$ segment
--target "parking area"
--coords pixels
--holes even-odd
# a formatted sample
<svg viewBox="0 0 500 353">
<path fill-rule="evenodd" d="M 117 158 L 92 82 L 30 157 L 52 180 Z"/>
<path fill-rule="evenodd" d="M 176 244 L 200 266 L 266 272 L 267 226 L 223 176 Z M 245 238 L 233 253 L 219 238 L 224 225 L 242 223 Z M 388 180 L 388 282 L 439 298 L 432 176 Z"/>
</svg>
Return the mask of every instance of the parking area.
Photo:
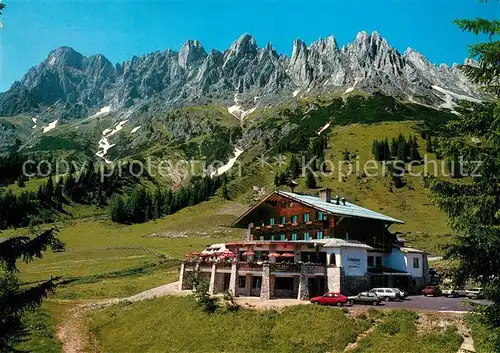
<svg viewBox="0 0 500 353">
<path fill-rule="evenodd" d="M 381 302 L 376 308 L 401 309 L 412 309 L 434 311 L 441 311 L 464 312 L 470 311 L 472 308 L 469 299 L 464 297 L 452 298 L 448 298 L 443 296 L 435 297 L 428 297 L 421 295 L 417 296 L 410 296 L 403 300 L 397 301 Z M 480 300 L 471 300 L 474 302 L 485 304 L 485 302 Z M 359 304 L 355 304 L 354 307 L 359 307 L 364 306 Z"/>
</svg>

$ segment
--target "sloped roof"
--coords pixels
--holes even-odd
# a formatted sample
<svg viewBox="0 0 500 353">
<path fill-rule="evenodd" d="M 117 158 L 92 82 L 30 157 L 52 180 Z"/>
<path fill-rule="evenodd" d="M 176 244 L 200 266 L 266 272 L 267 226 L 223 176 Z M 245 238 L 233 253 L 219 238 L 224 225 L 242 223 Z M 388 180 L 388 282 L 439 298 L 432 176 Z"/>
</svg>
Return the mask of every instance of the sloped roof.
<svg viewBox="0 0 500 353">
<path fill-rule="evenodd" d="M 366 244 L 360 242 L 356 240 L 350 240 L 335 238 L 329 238 L 331 239 L 315 240 L 313 242 L 320 243 L 326 248 L 347 247 L 365 249 L 370 250 L 374 249 L 372 247 Z"/>
<path fill-rule="evenodd" d="M 356 205 L 348 202 L 338 205 L 332 202 L 327 202 L 319 199 L 319 197 L 304 195 L 282 191 L 276 191 L 278 194 L 310 206 L 317 209 L 325 211 L 328 213 L 350 217 L 374 219 L 390 223 L 398 223 L 402 224 L 405 222 L 382 214 Z"/>
<path fill-rule="evenodd" d="M 409 253 L 418 253 L 422 254 L 426 253 L 424 251 L 413 248 L 407 247 L 399 247 L 399 248 L 402 252 Z"/>
</svg>

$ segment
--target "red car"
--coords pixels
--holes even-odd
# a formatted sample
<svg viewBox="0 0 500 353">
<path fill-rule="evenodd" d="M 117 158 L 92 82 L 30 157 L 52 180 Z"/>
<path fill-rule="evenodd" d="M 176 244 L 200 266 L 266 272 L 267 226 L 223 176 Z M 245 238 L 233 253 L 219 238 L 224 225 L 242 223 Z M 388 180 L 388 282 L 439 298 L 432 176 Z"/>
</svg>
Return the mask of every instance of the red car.
<svg viewBox="0 0 500 353">
<path fill-rule="evenodd" d="M 441 295 L 441 291 L 439 287 L 435 286 L 427 286 L 423 291 L 424 296 L 439 296 Z"/>
<path fill-rule="evenodd" d="M 348 298 L 340 293 L 331 292 L 325 294 L 321 296 L 314 297 L 310 299 L 310 302 L 314 304 L 327 305 L 331 305 L 342 306 L 348 303 Z"/>
</svg>

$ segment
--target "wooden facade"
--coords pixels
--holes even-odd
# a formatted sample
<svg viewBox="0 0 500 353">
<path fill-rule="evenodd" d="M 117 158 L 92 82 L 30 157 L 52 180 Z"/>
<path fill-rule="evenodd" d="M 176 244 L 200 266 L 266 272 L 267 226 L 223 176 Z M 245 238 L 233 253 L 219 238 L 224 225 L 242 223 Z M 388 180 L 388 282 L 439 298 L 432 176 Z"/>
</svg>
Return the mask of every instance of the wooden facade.
<svg viewBox="0 0 500 353">
<path fill-rule="evenodd" d="M 335 215 L 312 207 L 278 194 L 274 194 L 253 208 L 234 225 L 238 227 L 249 228 L 249 234 L 248 241 L 302 241 L 335 238 L 357 240 L 378 249 L 390 251 L 392 244 L 396 238 L 387 230 L 388 224 L 382 221 L 363 218 L 358 218 Z"/>
</svg>

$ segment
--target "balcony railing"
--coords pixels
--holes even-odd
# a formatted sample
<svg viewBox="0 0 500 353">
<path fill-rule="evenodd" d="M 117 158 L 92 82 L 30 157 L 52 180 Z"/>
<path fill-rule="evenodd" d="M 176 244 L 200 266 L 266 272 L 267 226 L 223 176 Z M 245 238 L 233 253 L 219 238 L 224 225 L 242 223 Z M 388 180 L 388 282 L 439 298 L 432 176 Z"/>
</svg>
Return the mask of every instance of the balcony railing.
<svg viewBox="0 0 500 353">
<path fill-rule="evenodd" d="M 270 268 L 272 272 L 299 272 L 300 270 L 300 264 L 292 263 L 270 263 Z"/>
<path fill-rule="evenodd" d="M 328 226 L 328 221 L 324 220 L 312 220 L 305 222 L 288 222 L 284 224 L 278 223 L 271 225 L 254 225 L 251 229 L 262 231 L 266 231 L 279 229 L 288 228 L 306 227 L 308 228 L 312 227 L 327 228 Z"/>
<path fill-rule="evenodd" d="M 256 263 L 252 262 L 241 262 L 243 263 L 239 263 L 238 268 L 239 271 L 262 271 L 263 269 L 263 265 L 261 264 Z"/>
<path fill-rule="evenodd" d="M 224 262 L 220 262 L 222 263 L 217 263 L 216 266 L 217 269 L 227 269 L 225 270 L 229 269 L 230 270 L 232 266 L 232 264 L 230 263 Z"/>
</svg>

